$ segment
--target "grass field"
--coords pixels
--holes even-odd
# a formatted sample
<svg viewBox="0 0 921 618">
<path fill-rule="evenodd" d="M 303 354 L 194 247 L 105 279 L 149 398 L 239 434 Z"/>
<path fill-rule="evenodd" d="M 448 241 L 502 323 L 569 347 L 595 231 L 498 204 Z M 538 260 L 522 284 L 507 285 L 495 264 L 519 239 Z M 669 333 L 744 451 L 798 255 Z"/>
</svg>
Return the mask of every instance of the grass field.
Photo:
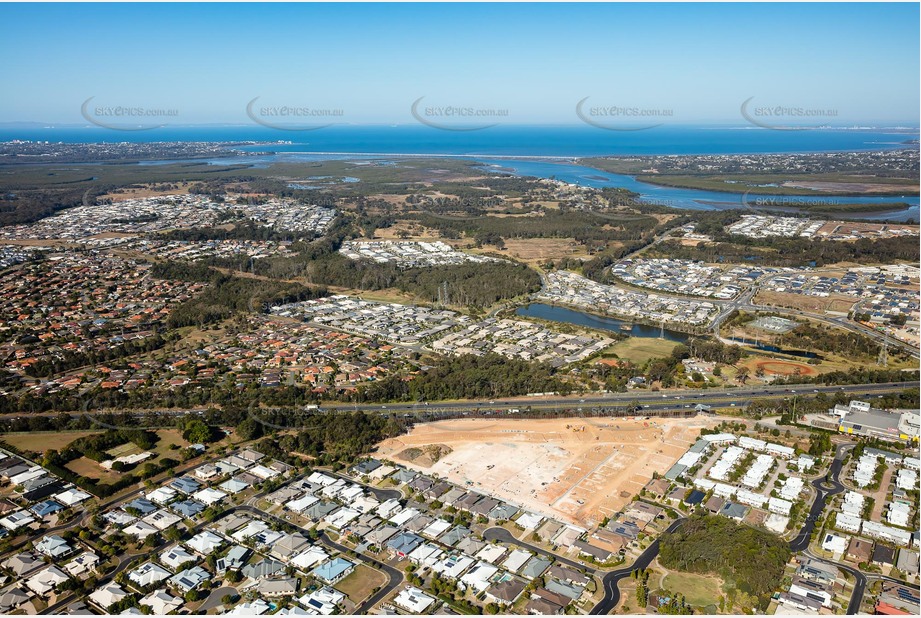
<svg viewBox="0 0 921 618">
<path fill-rule="evenodd" d="M 66 468 L 79 475 L 94 479 L 107 481 L 119 478 L 121 473 L 108 470 L 95 461 L 86 457 L 81 457 L 66 464 Z"/>
<path fill-rule="evenodd" d="M 163 429 L 155 431 L 159 439 L 153 451 L 161 457 L 173 451 L 169 448 L 173 443 L 183 448 L 189 446 L 189 442 L 182 438 L 181 432 L 177 429 Z"/>
<path fill-rule="evenodd" d="M 585 247 L 572 238 L 527 238 L 523 239 L 505 239 L 505 250 L 499 252 L 532 266 L 546 263 L 550 259 L 557 260 L 563 258 L 590 259 Z M 615 241 L 608 244 L 613 247 L 623 244 Z M 488 247 L 490 253 L 496 253 L 495 247 Z"/>
<path fill-rule="evenodd" d="M 99 431 L 64 431 L 60 432 L 34 432 L 10 433 L 0 436 L 4 441 L 21 450 L 42 453 L 49 449 L 59 451 L 78 438 L 103 433 Z"/>
<path fill-rule="evenodd" d="M 628 360 L 636 364 L 641 364 L 652 358 L 659 358 L 668 356 L 678 344 L 675 342 L 657 338 L 630 337 L 622 341 L 617 342 L 611 349 L 620 359 Z"/>
<path fill-rule="evenodd" d="M 830 311 L 847 313 L 857 300 L 845 295 L 832 295 L 826 298 L 800 294 L 766 291 L 759 291 L 753 301 L 760 304 L 791 308 L 808 311 L 821 312 Z"/>
<path fill-rule="evenodd" d="M 387 580 L 383 574 L 363 564 L 359 564 L 353 572 L 335 586 L 336 589 L 345 594 L 355 603 L 360 603 L 370 595 L 372 590 L 376 587 L 382 586 Z"/>
<path fill-rule="evenodd" d="M 79 438 L 103 433 L 99 431 L 53 431 L 51 432 L 24 432 L 10 433 L 0 436 L 4 441 L 21 450 L 40 454 L 49 449 L 60 451 Z M 189 444 L 182 436 L 178 429 L 160 429 L 155 431 L 160 439 L 152 450 L 161 457 L 173 452 L 170 446 L 175 444 L 186 448 Z M 108 454 L 114 458 L 128 454 L 142 452 L 132 443 L 126 443 L 109 450 Z M 99 466 L 89 459 L 90 468 Z"/>
<path fill-rule="evenodd" d="M 692 606 L 703 607 L 712 604 L 718 604 L 720 596 L 721 582 L 715 577 L 690 573 L 670 572 L 664 579 L 665 588 L 673 592 L 680 592 Z"/>
<path fill-rule="evenodd" d="M 130 442 L 128 442 L 112 448 L 105 453 L 114 458 L 137 454 L 143 451 L 138 446 Z"/>
</svg>

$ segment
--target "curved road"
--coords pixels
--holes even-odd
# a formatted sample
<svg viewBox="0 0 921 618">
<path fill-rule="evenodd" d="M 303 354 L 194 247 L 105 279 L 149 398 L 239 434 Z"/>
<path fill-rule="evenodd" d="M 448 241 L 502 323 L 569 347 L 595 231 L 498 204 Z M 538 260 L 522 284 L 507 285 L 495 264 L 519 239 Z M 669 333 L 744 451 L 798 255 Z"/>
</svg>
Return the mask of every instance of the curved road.
<svg viewBox="0 0 921 618">
<path fill-rule="evenodd" d="M 798 535 L 790 543 L 791 551 L 804 553 L 811 559 L 831 565 L 852 575 L 855 580 L 854 588 L 847 609 L 847 615 L 855 615 L 859 613 L 867 583 L 867 576 L 860 571 L 848 565 L 821 558 L 811 553 L 809 547 L 812 532 L 819 517 L 823 511 L 828 498 L 844 491 L 845 487 L 838 478 L 842 468 L 845 453 L 853 448 L 855 444 L 845 443 L 837 446 L 835 456 L 826 479 L 817 479 L 811 482 L 817 493 L 806 522 Z"/>
<path fill-rule="evenodd" d="M 831 465 L 828 480 L 821 478 L 814 480 L 812 484 L 816 491 L 816 496 L 804 525 L 798 534 L 789 544 L 792 552 L 805 552 L 810 558 L 833 565 L 853 575 L 855 579 L 855 586 L 847 610 L 847 615 L 856 615 L 859 611 L 868 578 L 858 570 L 852 567 L 820 558 L 809 553 L 808 547 L 815 524 L 825 507 L 827 498 L 844 491 L 844 487 L 838 479 L 842 466 L 845 452 L 853 448 L 854 444 L 841 444 L 836 448 L 835 457 Z M 606 615 L 617 606 L 620 596 L 618 585 L 620 580 L 630 575 L 633 570 L 647 568 L 658 554 L 659 544 L 658 538 L 629 566 L 607 573 L 603 578 L 604 596 L 589 614 L 596 615 Z M 665 532 L 674 532 L 687 518 L 681 518 L 672 523 Z"/>
<path fill-rule="evenodd" d="M 581 571 L 584 571 L 592 576 L 596 571 L 594 568 L 582 563 L 563 557 L 538 547 L 522 541 L 513 536 L 507 529 L 499 527 L 493 527 L 484 531 L 483 536 L 484 540 L 489 541 L 497 541 L 516 545 Z"/>
<path fill-rule="evenodd" d="M 323 469 L 323 473 L 336 478 L 360 485 L 382 503 L 392 499 L 400 500 L 404 497 L 401 491 L 396 489 L 384 489 L 372 486 L 350 477 L 344 476 L 327 469 Z"/>
<path fill-rule="evenodd" d="M 855 445 L 846 443 L 837 446 L 835 453 L 835 457 L 830 467 L 828 477 L 815 479 L 812 484 L 816 491 L 816 496 L 803 527 L 798 534 L 790 543 L 791 550 L 795 552 L 803 551 L 808 548 L 815 525 L 825 507 L 828 498 L 844 491 L 845 488 L 838 479 L 843 463 L 844 452 L 851 449 Z"/>
<path fill-rule="evenodd" d="M 602 580 L 604 596 L 591 611 L 589 615 L 605 615 L 611 612 L 619 603 L 620 595 L 618 584 L 621 579 L 629 576 L 633 570 L 647 568 L 658 554 L 660 540 L 656 539 L 631 565 L 605 574 Z M 685 522 L 687 518 L 678 518 L 664 532 L 673 532 Z"/>
</svg>

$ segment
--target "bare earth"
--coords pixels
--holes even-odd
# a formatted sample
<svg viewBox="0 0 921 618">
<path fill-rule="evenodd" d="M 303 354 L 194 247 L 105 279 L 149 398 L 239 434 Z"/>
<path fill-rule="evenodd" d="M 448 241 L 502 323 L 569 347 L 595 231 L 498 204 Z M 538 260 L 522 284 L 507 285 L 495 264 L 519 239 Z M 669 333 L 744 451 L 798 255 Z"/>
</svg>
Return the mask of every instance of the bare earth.
<svg viewBox="0 0 921 618">
<path fill-rule="evenodd" d="M 711 419 L 652 419 L 647 421 L 603 418 L 576 419 L 510 420 L 464 419 L 417 425 L 410 434 L 385 441 L 378 446 L 379 455 L 420 471 L 437 475 L 459 485 L 492 495 L 513 504 L 583 527 L 588 527 L 615 513 L 652 478 L 653 472 L 665 473 L 698 437 L 700 429 L 713 424 Z M 406 449 L 434 444 L 447 446 L 452 450 L 433 465 L 409 461 L 400 456 Z"/>
</svg>

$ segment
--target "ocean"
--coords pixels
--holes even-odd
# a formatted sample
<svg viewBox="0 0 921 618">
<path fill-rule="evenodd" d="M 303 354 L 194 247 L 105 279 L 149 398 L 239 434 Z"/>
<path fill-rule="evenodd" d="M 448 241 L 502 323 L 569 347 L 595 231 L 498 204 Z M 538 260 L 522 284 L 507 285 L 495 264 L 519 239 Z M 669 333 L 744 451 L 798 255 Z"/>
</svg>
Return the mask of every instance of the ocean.
<svg viewBox="0 0 921 618">
<path fill-rule="evenodd" d="M 167 127 L 134 132 L 88 127 L 0 127 L 0 141 L 20 140 L 62 142 L 132 142 L 181 141 L 236 142 L 248 141 L 273 142 L 269 145 L 247 146 L 242 150 L 278 153 L 246 159 L 249 164 L 266 165 L 276 160 L 297 161 L 375 157 L 442 156 L 471 158 L 488 167 L 516 175 L 552 178 L 590 187 L 621 187 L 638 193 L 643 200 L 677 208 L 708 210 L 747 207 L 746 200 L 773 200 L 784 204 L 784 196 L 754 196 L 657 186 L 639 181 L 628 175 L 611 174 L 577 164 L 575 158 L 608 155 L 669 155 L 700 154 L 711 155 L 863 151 L 911 147 L 917 148 L 918 130 L 818 129 L 795 131 L 770 130 L 743 125 L 718 127 L 661 127 L 635 132 L 609 131 L 586 126 L 500 126 L 469 132 L 447 131 L 419 125 L 390 126 L 335 126 L 313 131 L 282 131 L 259 126 Z M 872 197 L 857 195 L 830 198 L 843 203 L 890 204 L 907 203 L 910 208 L 888 212 L 848 213 L 847 217 L 889 221 L 917 221 L 919 217 L 919 196 Z M 225 164 L 227 159 L 213 159 L 210 163 Z"/>
<path fill-rule="evenodd" d="M 276 142 L 285 141 L 291 144 L 273 144 L 272 151 L 280 152 L 397 155 L 430 155 L 568 158 L 607 155 L 653 155 L 776 153 L 871 150 L 904 147 L 908 141 L 918 139 L 918 131 L 821 129 L 794 131 L 769 130 L 740 124 L 736 126 L 712 127 L 674 126 L 629 132 L 604 130 L 587 126 L 500 126 L 468 132 L 442 130 L 420 125 L 374 126 L 337 126 L 311 131 L 282 131 L 259 126 L 166 127 L 142 131 L 120 131 L 93 127 L 0 127 L 0 141 L 21 140 L 65 142 L 244 141 Z"/>
</svg>

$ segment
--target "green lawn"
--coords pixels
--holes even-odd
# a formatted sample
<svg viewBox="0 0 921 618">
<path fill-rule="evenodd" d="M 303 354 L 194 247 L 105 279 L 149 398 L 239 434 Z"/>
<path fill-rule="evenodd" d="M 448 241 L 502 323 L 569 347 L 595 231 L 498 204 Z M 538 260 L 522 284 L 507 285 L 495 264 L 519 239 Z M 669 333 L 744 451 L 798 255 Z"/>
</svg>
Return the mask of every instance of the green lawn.
<svg viewBox="0 0 921 618">
<path fill-rule="evenodd" d="M 610 349 L 621 359 L 628 360 L 636 364 L 641 364 L 652 358 L 659 358 L 669 356 L 677 343 L 663 339 L 654 338 L 630 337 L 626 339 L 618 342 Z"/>
<path fill-rule="evenodd" d="M 710 604 L 718 604 L 720 596 L 720 581 L 713 577 L 689 573 L 670 572 L 665 578 L 664 585 L 669 591 L 681 593 L 692 606 L 704 607 Z"/>
</svg>

